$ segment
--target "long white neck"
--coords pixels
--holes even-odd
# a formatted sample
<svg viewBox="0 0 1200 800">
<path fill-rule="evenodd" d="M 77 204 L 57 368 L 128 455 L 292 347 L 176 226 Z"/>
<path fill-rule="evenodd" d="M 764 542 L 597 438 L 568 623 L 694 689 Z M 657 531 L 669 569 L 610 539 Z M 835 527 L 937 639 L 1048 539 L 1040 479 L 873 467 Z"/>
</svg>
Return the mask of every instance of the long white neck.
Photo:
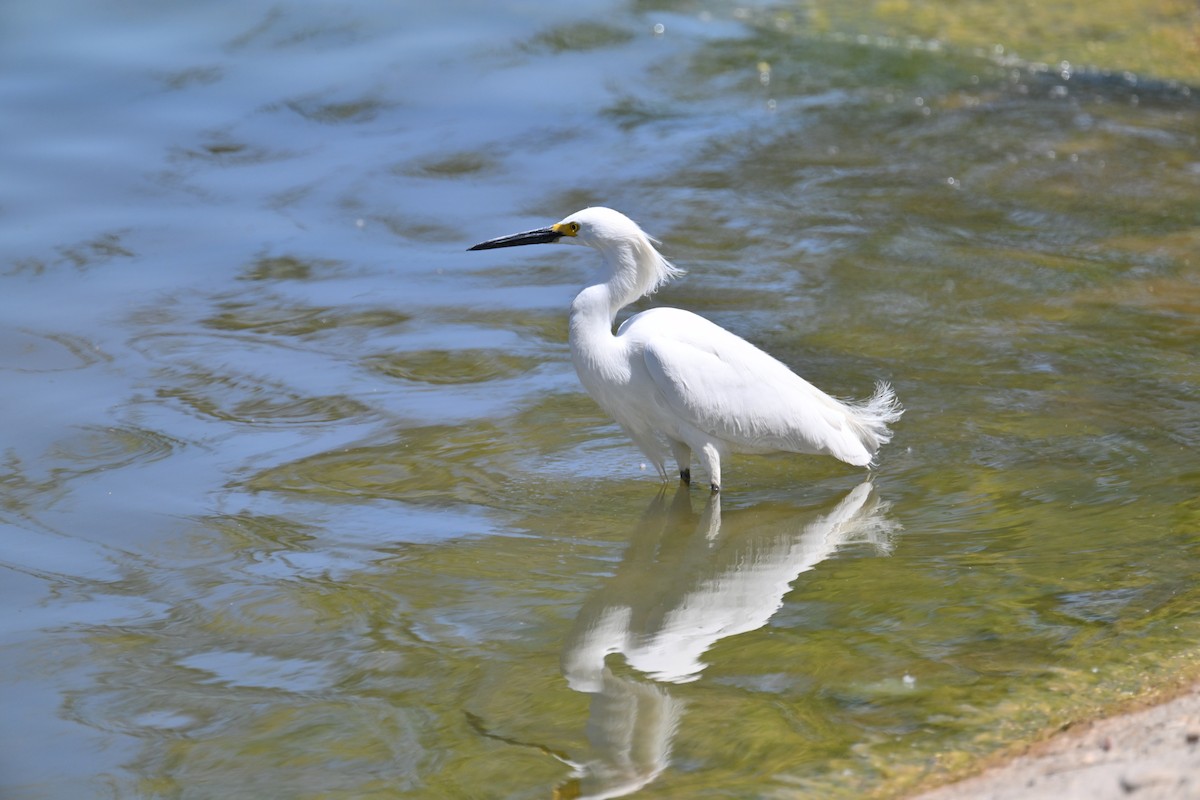
<svg viewBox="0 0 1200 800">
<path fill-rule="evenodd" d="M 613 288 L 610 281 L 586 287 L 577 295 L 571 306 L 569 317 L 569 340 L 573 363 L 586 388 L 592 390 L 590 376 L 601 376 L 607 381 L 620 381 L 627 370 L 627 366 L 621 356 L 621 347 L 612 331 L 615 315 L 626 304 L 613 299 Z"/>
<path fill-rule="evenodd" d="M 619 311 L 682 272 L 660 255 L 645 235 L 638 231 L 634 235 L 593 244 L 601 255 L 607 280 L 588 287 L 581 291 L 572 304 L 569 317 L 572 358 L 582 380 L 588 385 L 588 374 L 601 374 L 611 380 L 620 380 L 628 370 L 628 364 L 621 354 L 621 346 L 612 333 L 612 327 Z"/>
<path fill-rule="evenodd" d="M 641 236 L 604 244 L 599 248 L 606 270 L 610 276 L 607 282 L 611 307 L 611 318 L 615 320 L 615 315 L 621 308 L 634 302 L 644 295 L 654 290 L 662 280 L 659 264 L 663 260 L 648 240 Z"/>
</svg>

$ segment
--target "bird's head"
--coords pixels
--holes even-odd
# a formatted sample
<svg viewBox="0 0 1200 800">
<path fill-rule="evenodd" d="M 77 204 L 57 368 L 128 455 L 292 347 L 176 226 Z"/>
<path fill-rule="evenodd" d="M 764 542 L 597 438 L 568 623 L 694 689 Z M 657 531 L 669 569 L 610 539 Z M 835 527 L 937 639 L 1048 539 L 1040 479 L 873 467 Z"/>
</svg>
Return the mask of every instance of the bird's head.
<svg viewBox="0 0 1200 800">
<path fill-rule="evenodd" d="M 639 226 L 620 212 L 605 207 L 590 207 L 577 212 L 550 226 L 491 239 L 472 246 L 468 250 L 482 250 L 524 245 L 560 242 L 584 244 L 603 250 L 623 242 L 649 239 Z"/>
<path fill-rule="evenodd" d="M 621 213 L 605 207 L 590 207 L 577 212 L 550 226 L 488 240 L 475 245 L 469 250 L 481 250 L 524 245 L 560 242 L 586 244 L 600 251 L 607 271 L 606 278 L 610 285 L 615 309 L 619 308 L 656 289 L 669 280 L 683 274 L 654 248 L 655 241 L 644 233 L 637 224 Z"/>
</svg>

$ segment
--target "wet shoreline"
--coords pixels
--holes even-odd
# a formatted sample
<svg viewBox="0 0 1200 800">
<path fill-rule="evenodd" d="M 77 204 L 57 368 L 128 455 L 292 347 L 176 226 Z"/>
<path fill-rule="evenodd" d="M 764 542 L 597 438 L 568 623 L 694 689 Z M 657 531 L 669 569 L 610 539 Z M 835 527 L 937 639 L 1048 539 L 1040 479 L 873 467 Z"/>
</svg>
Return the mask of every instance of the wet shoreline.
<svg viewBox="0 0 1200 800">
<path fill-rule="evenodd" d="M 1185 798 L 1200 795 L 1200 683 L 1194 683 L 1149 699 L 1125 710 L 1075 723 L 1068 723 L 1046 738 L 1001 756 L 977 774 L 909 796 L 909 800 L 1052 800 L 1124 798 Z"/>
</svg>

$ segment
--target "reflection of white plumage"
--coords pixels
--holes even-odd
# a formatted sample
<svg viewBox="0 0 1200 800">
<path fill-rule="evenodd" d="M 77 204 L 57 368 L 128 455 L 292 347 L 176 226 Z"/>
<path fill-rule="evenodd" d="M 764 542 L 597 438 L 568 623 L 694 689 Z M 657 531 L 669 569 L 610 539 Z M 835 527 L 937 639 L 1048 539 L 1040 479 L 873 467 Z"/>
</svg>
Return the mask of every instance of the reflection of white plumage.
<svg viewBox="0 0 1200 800">
<path fill-rule="evenodd" d="M 605 268 L 604 280 L 581 291 L 570 308 L 570 340 L 573 362 L 583 385 L 604 410 L 614 417 L 666 479 L 667 446 L 678 462 L 681 478 L 688 482 L 693 451 L 708 473 L 712 490 L 719 490 L 721 457 L 734 453 L 788 452 L 831 455 L 854 466 L 869 466 L 877 449 L 892 437 L 887 426 L 903 413 L 890 386 L 880 381 L 872 398 L 860 403 L 840 401 L 824 393 L 756 346 L 695 314 L 674 308 L 655 308 L 633 316 L 612 333 L 617 311 L 682 273 L 657 252 L 651 239 L 631 220 L 610 208 L 586 208 L 551 226 L 482 242 L 471 250 L 560 241 L 587 244 L 600 252 Z"/>
<path fill-rule="evenodd" d="M 719 494 L 711 499 L 697 523 L 693 524 L 686 490 L 682 486 L 673 507 L 664 515 L 660 497 L 650 509 L 612 581 L 583 607 L 564 649 L 562 664 L 571 687 L 581 691 L 597 691 L 607 654 L 623 653 L 629 665 L 655 680 L 679 683 L 697 680 L 705 666 L 701 657 L 720 640 L 762 628 L 779 609 L 797 577 L 831 556 L 850 541 L 865 540 L 886 548 L 891 533 L 899 527 L 886 516 L 887 504 L 879 502 L 869 482 L 863 482 L 825 512 L 798 514 L 794 509 L 761 507 L 753 512 L 739 511 L 723 522 Z"/>
<path fill-rule="evenodd" d="M 898 525 L 886 517 L 887 505 L 876 498 L 869 483 L 862 483 L 828 510 L 807 512 L 771 504 L 731 512 L 722 520 L 720 494 L 710 496 L 701 516 L 693 515 L 688 487 L 679 485 L 668 506 L 666 490 L 660 492 L 642 517 L 613 576 L 583 604 L 562 650 L 561 667 L 570 688 L 591 695 L 587 730 L 589 749 L 578 757 L 563 760 L 575 769 L 570 782 L 560 787 L 559 795 L 597 800 L 627 796 L 652 782 L 668 765 L 685 706 L 660 684 L 614 674 L 606 662 L 610 655 L 621 652 L 629 666 L 656 682 L 684 683 L 697 680 L 707 666 L 702 657 L 722 639 L 760 629 L 777 613 L 796 578 L 851 541 L 865 540 L 885 549 Z"/>
<path fill-rule="evenodd" d="M 607 800 L 633 794 L 655 780 L 670 764 L 672 745 L 684 708 L 683 702 L 673 697 L 664 687 L 630 678 L 617 677 L 604 668 L 591 695 L 586 733 L 590 747 L 588 752 L 578 760 L 562 759 L 575 769 L 570 781 L 557 788 L 554 796 L 584 800 Z"/>
</svg>

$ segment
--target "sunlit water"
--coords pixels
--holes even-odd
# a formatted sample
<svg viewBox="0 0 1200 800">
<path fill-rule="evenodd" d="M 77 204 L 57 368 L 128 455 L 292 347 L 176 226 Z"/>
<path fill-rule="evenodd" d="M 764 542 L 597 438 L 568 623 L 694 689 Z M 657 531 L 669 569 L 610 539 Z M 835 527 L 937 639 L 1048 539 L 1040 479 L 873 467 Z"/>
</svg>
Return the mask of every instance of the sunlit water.
<svg viewBox="0 0 1200 800">
<path fill-rule="evenodd" d="M 14 5 L 0 28 L 0 248 L 0 559 L 2 563 L 0 794 L 10 798 L 597 797 L 831 797 L 887 792 L 1143 688 L 1189 662 L 1200 627 L 1200 466 L 1200 102 L 1186 87 L 1097 73 L 1060 74 L 923 44 L 810 35 L 802 15 L 713 4 L 122 4 L 51 2 Z M 566 356 L 565 305 L 593 268 L 587 253 L 562 247 L 466 254 L 468 244 L 557 219 L 588 204 L 614 205 L 640 221 L 689 274 L 651 300 L 695 309 L 767 348 L 836 395 L 865 395 L 877 377 L 893 381 L 908 411 L 871 477 L 826 459 L 744 457 L 729 463 L 722 497 L 660 487 L 635 450 L 579 389 Z"/>
</svg>

